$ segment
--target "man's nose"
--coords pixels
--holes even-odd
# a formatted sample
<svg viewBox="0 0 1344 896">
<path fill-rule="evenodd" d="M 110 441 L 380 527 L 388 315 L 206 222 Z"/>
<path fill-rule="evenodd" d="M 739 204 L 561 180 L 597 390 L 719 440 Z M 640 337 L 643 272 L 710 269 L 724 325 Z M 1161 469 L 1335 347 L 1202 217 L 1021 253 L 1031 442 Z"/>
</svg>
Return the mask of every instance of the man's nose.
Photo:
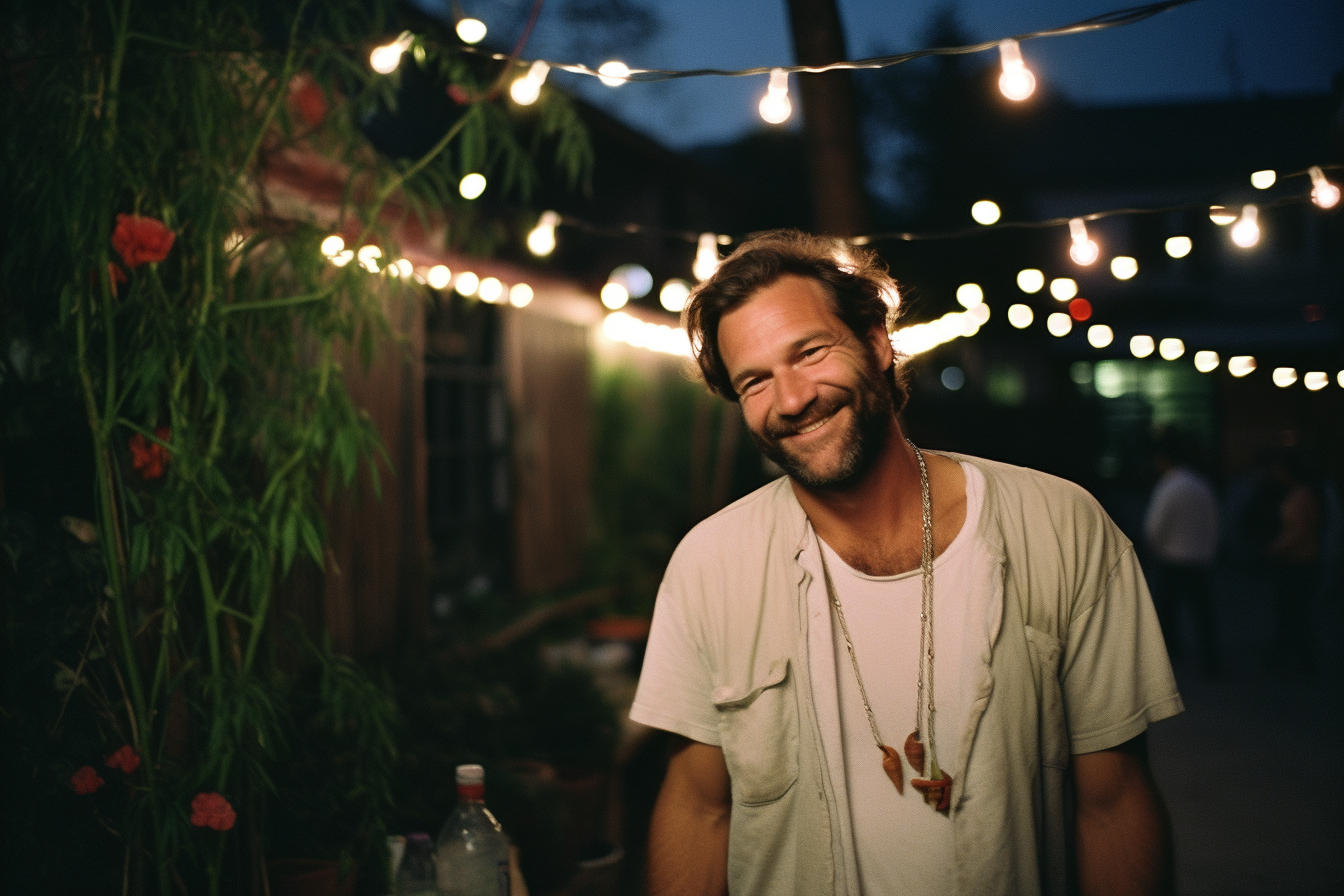
<svg viewBox="0 0 1344 896">
<path fill-rule="evenodd" d="M 815 398 L 817 393 L 815 385 L 808 376 L 792 369 L 776 373 L 774 377 L 776 411 L 783 416 L 795 416 L 805 411 Z"/>
</svg>

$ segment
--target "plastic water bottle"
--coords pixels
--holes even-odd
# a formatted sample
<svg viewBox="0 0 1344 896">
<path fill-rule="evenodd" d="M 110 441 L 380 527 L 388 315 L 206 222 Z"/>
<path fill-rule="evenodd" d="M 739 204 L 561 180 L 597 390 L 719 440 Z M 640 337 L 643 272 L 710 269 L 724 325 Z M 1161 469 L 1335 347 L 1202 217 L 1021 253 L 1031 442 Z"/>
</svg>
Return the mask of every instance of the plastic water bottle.
<svg viewBox="0 0 1344 896">
<path fill-rule="evenodd" d="M 510 869 L 508 841 L 499 823 L 484 805 L 484 771 L 480 765 L 458 765 L 456 772 L 458 804 L 440 832 L 436 846 L 439 896 L 510 896 Z"/>
<path fill-rule="evenodd" d="M 426 833 L 412 833 L 406 837 L 405 851 L 396 872 L 395 891 L 396 896 L 437 896 L 437 880 L 434 843 Z"/>
</svg>

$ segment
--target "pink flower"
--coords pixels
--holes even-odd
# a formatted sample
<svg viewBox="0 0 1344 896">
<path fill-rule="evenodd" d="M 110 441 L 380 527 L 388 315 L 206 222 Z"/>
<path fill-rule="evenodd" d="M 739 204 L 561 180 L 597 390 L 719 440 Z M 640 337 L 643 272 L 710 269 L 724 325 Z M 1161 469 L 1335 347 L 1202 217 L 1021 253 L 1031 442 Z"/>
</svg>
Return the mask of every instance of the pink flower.
<svg viewBox="0 0 1344 896">
<path fill-rule="evenodd" d="M 236 812 L 223 796 L 215 792 L 197 794 L 192 801 L 191 824 L 200 827 L 207 827 L 220 831 L 225 831 L 232 828 L 236 820 Z"/>
<path fill-rule="evenodd" d="M 128 443 L 133 469 L 139 472 L 144 479 L 149 480 L 160 478 L 163 474 L 169 458 L 168 449 L 159 442 L 168 442 L 172 431 L 167 427 L 160 427 L 155 429 L 155 437 L 160 441 L 155 443 L 138 432 L 131 436 Z"/>
<path fill-rule="evenodd" d="M 139 756 L 135 749 L 129 745 L 123 745 L 106 760 L 106 765 L 110 768 L 118 769 L 127 774 L 133 773 L 138 767 L 141 761 Z"/>
<path fill-rule="evenodd" d="M 104 781 L 91 766 L 84 765 L 71 776 L 70 783 L 72 788 L 78 795 L 87 795 L 95 792 L 104 785 Z"/>
<path fill-rule="evenodd" d="M 113 248 L 119 253 L 127 267 L 133 269 L 146 262 L 160 262 L 166 258 L 175 240 L 175 233 L 167 228 L 163 223 L 155 219 L 136 215 L 117 214 L 117 221 L 112 237 Z"/>
</svg>

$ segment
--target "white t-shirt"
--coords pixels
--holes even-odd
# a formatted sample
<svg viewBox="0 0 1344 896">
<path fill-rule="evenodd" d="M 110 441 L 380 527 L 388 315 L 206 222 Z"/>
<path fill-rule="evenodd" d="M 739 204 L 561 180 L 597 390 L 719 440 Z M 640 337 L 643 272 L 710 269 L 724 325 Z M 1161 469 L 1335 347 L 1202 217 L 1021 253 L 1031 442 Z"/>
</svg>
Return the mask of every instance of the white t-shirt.
<svg viewBox="0 0 1344 896">
<path fill-rule="evenodd" d="M 861 889 L 868 896 L 947 893 L 955 890 L 952 822 L 928 805 L 908 781 L 924 775 L 903 759 L 904 794 L 898 793 L 884 771 L 863 704 L 842 629 L 832 610 L 831 645 L 835 670 L 835 689 L 815 678 L 813 690 L 828 756 L 842 755 Z M 922 580 L 920 569 L 894 576 L 870 576 L 850 568 L 825 542 L 820 543 L 824 561 L 844 612 L 864 684 L 883 741 L 901 753 L 906 736 L 915 729 Z M 968 689 L 960 677 L 968 667 L 961 656 L 966 625 L 983 626 L 983 620 L 967 620 L 971 607 L 983 608 L 983 601 L 966 601 L 966 594 L 983 594 L 993 586 L 994 567 L 990 556 L 975 536 L 985 488 L 982 473 L 965 463 L 967 518 L 956 538 L 935 561 L 933 614 L 935 711 L 934 726 L 938 762 L 944 773 L 956 776 L 957 751 L 969 712 Z M 839 731 L 826 722 L 838 715 Z"/>
</svg>

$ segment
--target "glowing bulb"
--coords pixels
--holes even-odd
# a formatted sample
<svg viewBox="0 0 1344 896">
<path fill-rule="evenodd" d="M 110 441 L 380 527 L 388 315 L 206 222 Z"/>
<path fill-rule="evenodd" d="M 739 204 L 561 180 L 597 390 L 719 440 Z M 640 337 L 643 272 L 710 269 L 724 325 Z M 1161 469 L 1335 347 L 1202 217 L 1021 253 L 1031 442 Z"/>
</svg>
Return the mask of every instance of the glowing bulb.
<svg viewBox="0 0 1344 896">
<path fill-rule="evenodd" d="M 1028 268 L 1020 271 L 1017 276 L 1017 284 L 1020 290 L 1025 293 L 1032 294 L 1038 292 L 1043 288 L 1045 281 L 1043 272 L 1037 269 Z"/>
<path fill-rule="evenodd" d="M 983 303 L 984 297 L 983 290 L 978 284 L 972 283 L 966 283 L 958 287 L 956 294 L 957 301 L 965 308 L 970 309 Z"/>
<path fill-rule="evenodd" d="M 1294 384 L 1297 379 L 1297 372 L 1295 368 L 1287 367 L 1277 367 L 1272 373 L 1272 380 L 1274 384 L 1280 388 L 1286 388 Z"/>
<path fill-rule="evenodd" d="M 622 62 L 613 60 L 602 64 L 598 69 L 599 79 L 606 86 L 616 88 L 627 82 L 631 73 L 629 68 Z"/>
<path fill-rule="evenodd" d="M 999 87 L 1005 97 L 1014 101 L 1024 100 L 1031 96 L 1035 88 L 1035 78 L 1031 71 L 1025 66 L 1018 42 L 1012 39 L 1005 39 L 999 43 L 1002 71 L 999 80 Z"/>
<path fill-rule="evenodd" d="M 483 40 L 487 33 L 487 26 L 478 19 L 466 17 L 459 20 L 456 26 L 456 33 L 463 42 L 469 44 L 476 44 Z"/>
<path fill-rule="evenodd" d="M 1303 378 L 1304 384 L 1309 391 L 1318 391 L 1324 388 L 1328 385 L 1329 379 L 1328 374 L 1323 371 L 1313 371 L 1305 374 Z"/>
<path fill-rule="evenodd" d="M 787 72 L 782 68 L 773 68 L 770 74 L 770 80 L 766 94 L 760 101 L 758 107 L 760 115 L 768 124 L 781 124 L 790 117 L 792 109 L 788 94 L 788 85 Z"/>
<path fill-rule="evenodd" d="M 339 235 L 330 235 L 323 240 L 320 248 L 323 255 L 329 258 L 340 254 L 345 247 L 344 239 Z"/>
<path fill-rule="evenodd" d="M 1161 339 L 1158 348 L 1159 355 L 1165 360 L 1172 361 L 1179 359 L 1184 353 L 1185 349 L 1183 341 L 1179 338 L 1170 337 Z"/>
<path fill-rule="evenodd" d="M 614 311 L 626 305 L 629 300 L 629 294 L 625 287 L 619 283 L 609 282 L 601 288 L 600 298 L 603 305 L 607 308 Z"/>
<path fill-rule="evenodd" d="M 642 298 L 651 291 L 653 284 L 653 277 L 646 268 L 638 264 L 623 264 L 614 269 L 609 276 L 609 281 L 619 283 L 625 287 L 631 298 Z"/>
<path fill-rule="evenodd" d="M 458 274 L 453 288 L 459 293 L 464 296 L 469 296 L 475 293 L 479 287 L 480 283 L 480 278 L 474 273 L 469 271 Z"/>
<path fill-rule="evenodd" d="M 485 177 L 478 173 L 469 173 L 462 178 L 459 184 L 459 192 L 465 198 L 469 200 L 473 200 L 480 197 L 486 189 L 487 182 Z"/>
<path fill-rule="evenodd" d="M 1228 362 L 1228 370 L 1235 377 L 1243 377 L 1253 372 L 1256 368 L 1256 361 L 1254 357 L 1250 356 L 1232 356 Z"/>
<path fill-rule="evenodd" d="M 1209 217 L 1212 222 L 1219 226 L 1225 226 L 1232 223 L 1236 220 L 1236 214 L 1226 207 L 1219 205 L 1210 206 Z"/>
<path fill-rule="evenodd" d="M 1007 317 L 1010 324 L 1017 329 L 1023 329 L 1030 326 L 1034 318 L 1034 314 L 1030 306 L 1018 303 L 1010 306 L 1007 313 Z"/>
<path fill-rule="evenodd" d="M 451 281 L 451 271 L 447 266 L 440 264 L 431 267 L 427 274 L 427 282 L 432 288 L 439 289 L 445 288 Z"/>
<path fill-rule="evenodd" d="M 1112 328 L 1103 324 L 1096 324 L 1089 327 L 1087 333 L 1087 337 L 1089 344 L 1098 349 L 1105 348 L 1112 344 L 1114 337 Z"/>
<path fill-rule="evenodd" d="M 1254 188 L 1261 190 L 1266 190 L 1273 186 L 1277 178 L 1275 170 L 1260 170 L 1251 174 L 1250 180 Z"/>
<path fill-rule="evenodd" d="M 411 262 L 407 259 L 403 257 L 396 260 L 393 264 L 389 266 L 389 270 L 394 270 L 398 276 L 404 279 L 409 277 L 414 273 L 414 268 Z"/>
<path fill-rule="evenodd" d="M 360 248 L 356 254 L 360 265 L 370 272 L 376 273 L 379 269 L 378 261 L 382 256 L 381 250 L 377 246 L 369 245 L 365 245 Z"/>
<path fill-rule="evenodd" d="M 551 211 L 544 211 L 541 216 L 538 223 L 527 237 L 527 244 L 530 251 L 536 256 L 548 256 L 556 247 L 555 229 L 560 221 L 558 213 Z"/>
<path fill-rule="evenodd" d="M 1165 242 L 1165 250 L 1170 257 L 1178 259 L 1185 257 L 1192 251 L 1192 242 L 1190 238 L 1182 235 L 1168 238 Z"/>
<path fill-rule="evenodd" d="M 711 277 L 718 267 L 720 263 L 717 245 L 717 238 L 714 233 L 701 233 L 698 240 L 697 254 L 691 270 L 698 281 L 702 281 Z"/>
<path fill-rule="evenodd" d="M 965 315 L 977 322 L 977 329 L 988 321 L 991 313 L 988 305 L 982 302 L 968 310 Z"/>
<path fill-rule="evenodd" d="M 354 259 L 354 250 L 346 249 L 329 257 L 332 264 L 338 267 L 343 267 Z"/>
<path fill-rule="evenodd" d="M 1311 193 L 1311 197 L 1314 204 L 1323 209 L 1330 209 L 1339 203 L 1341 196 L 1340 188 L 1326 179 L 1322 169 L 1318 166 L 1312 166 L 1309 171 L 1313 186 Z"/>
<path fill-rule="evenodd" d="M 1151 355 L 1155 349 L 1155 344 L 1152 336 L 1142 335 L 1137 335 L 1130 338 L 1129 348 L 1132 355 L 1136 358 L 1142 359 Z"/>
<path fill-rule="evenodd" d="M 497 303 L 503 299 L 505 290 L 501 281 L 494 277 L 487 277 L 481 280 L 477 288 L 477 294 L 482 301 L 489 303 Z"/>
<path fill-rule="evenodd" d="M 1062 337 L 1068 334 L 1072 328 L 1072 320 L 1067 313 L 1056 312 L 1049 315 L 1046 322 L 1047 330 L 1050 334 L 1058 337 Z"/>
<path fill-rule="evenodd" d="M 371 51 L 369 59 L 371 69 L 380 74 L 389 74 L 395 71 L 399 66 L 401 56 L 412 43 L 414 37 L 408 32 L 403 32 L 395 40 L 387 44 L 376 47 Z"/>
<path fill-rule="evenodd" d="M 1127 256 L 1116 256 L 1111 260 L 1110 267 L 1112 275 L 1117 279 L 1122 280 L 1127 280 L 1132 278 L 1138 273 L 1138 263 L 1133 257 Z"/>
<path fill-rule="evenodd" d="M 1195 353 L 1193 360 L 1194 365 L 1197 371 L 1201 373 L 1210 373 L 1218 368 L 1220 361 L 1218 354 L 1214 351 L 1204 350 Z"/>
<path fill-rule="evenodd" d="M 519 283 L 514 285 L 509 289 L 508 298 L 509 302 L 512 306 L 520 308 L 525 307 L 532 302 L 534 295 L 534 290 L 527 283 Z"/>
<path fill-rule="evenodd" d="M 669 312 L 680 313 L 685 307 L 690 291 L 690 286 L 686 281 L 679 279 L 671 279 L 666 282 L 661 289 L 659 295 L 660 305 Z"/>
<path fill-rule="evenodd" d="M 1260 231 L 1257 220 L 1258 210 L 1256 206 L 1249 204 L 1243 207 L 1242 215 L 1233 226 L 1231 230 L 1231 239 L 1239 248 L 1252 248 L 1258 243 L 1260 236 Z"/>
<path fill-rule="evenodd" d="M 1344 370 L 1340 370 L 1337 375 L 1337 381 L 1341 388 L 1344 388 Z"/>
<path fill-rule="evenodd" d="M 1001 213 L 999 206 L 991 200 L 979 200 L 972 205 L 971 214 L 973 220 L 982 225 L 992 225 L 1000 219 Z"/>
<path fill-rule="evenodd" d="M 1073 298 L 1077 295 L 1078 289 L 1076 281 L 1071 278 L 1056 278 L 1051 280 L 1050 285 L 1050 292 L 1053 297 L 1060 301 L 1067 301 Z"/>
<path fill-rule="evenodd" d="M 1077 264 L 1085 266 L 1089 265 L 1096 261 L 1100 253 L 1100 249 L 1096 242 L 1088 237 L 1085 222 L 1080 218 L 1072 218 L 1069 223 L 1072 242 L 1070 250 L 1070 256 Z"/>
<path fill-rule="evenodd" d="M 1090 319 L 1092 312 L 1092 308 L 1091 304 L 1088 300 L 1081 298 L 1075 298 L 1069 302 L 1067 309 L 1069 315 L 1074 321 L 1082 322 Z"/>
<path fill-rule="evenodd" d="M 539 97 L 541 89 L 549 72 L 549 64 L 542 60 L 536 60 L 530 67 L 527 74 L 515 80 L 510 87 L 510 95 L 517 104 L 525 106 L 533 104 Z"/>
</svg>

